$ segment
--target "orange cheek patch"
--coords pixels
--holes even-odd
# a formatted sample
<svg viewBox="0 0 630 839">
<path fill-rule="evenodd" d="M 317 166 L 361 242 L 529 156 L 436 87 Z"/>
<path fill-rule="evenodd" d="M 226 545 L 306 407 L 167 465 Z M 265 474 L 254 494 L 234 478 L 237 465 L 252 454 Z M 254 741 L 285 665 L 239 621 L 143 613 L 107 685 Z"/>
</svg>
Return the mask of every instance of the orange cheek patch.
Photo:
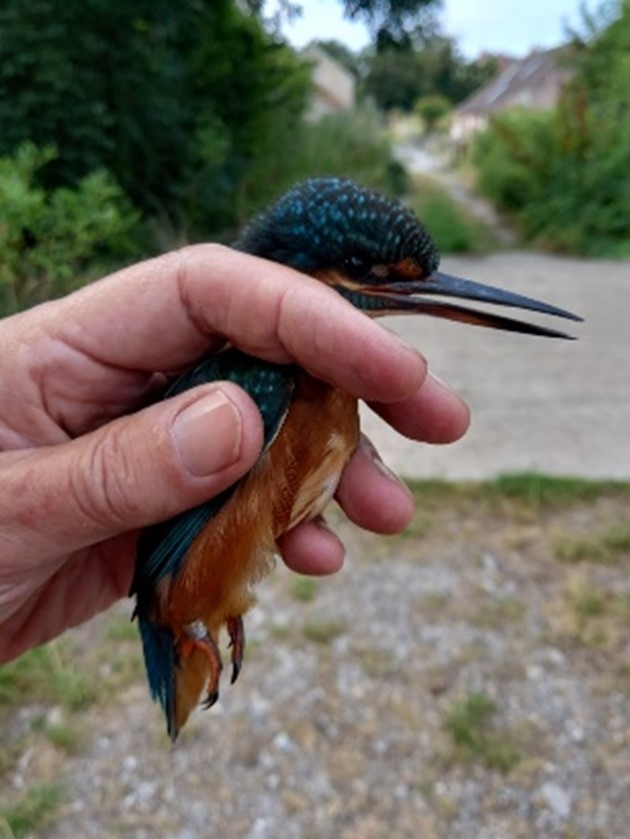
<svg viewBox="0 0 630 839">
<path fill-rule="evenodd" d="M 405 280 L 418 280 L 422 279 L 424 275 L 422 269 L 414 259 L 410 258 L 406 258 L 397 262 L 392 265 L 393 272 Z"/>
</svg>

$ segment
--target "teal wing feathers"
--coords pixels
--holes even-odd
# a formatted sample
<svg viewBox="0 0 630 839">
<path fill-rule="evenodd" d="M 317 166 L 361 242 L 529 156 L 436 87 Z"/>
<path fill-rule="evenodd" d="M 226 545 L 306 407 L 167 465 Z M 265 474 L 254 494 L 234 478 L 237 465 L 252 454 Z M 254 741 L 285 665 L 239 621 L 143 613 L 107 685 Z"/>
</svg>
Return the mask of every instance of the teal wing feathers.
<svg viewBox="0 0 630 839">
<path fill-rule="evenodd" d="M 188 372 L 176 380 L 165 393 L 164 398 L 168 398 L 198 385 L 221 380 L 229 380 L 243 388 L 255 401 L 262 416 L 264 428 L 264 447 L 268 447 L 278 432 L 289 408 L 295 384 L 296 368 L 290 365 L 278 365 L 249 356 L 235 349 L 230 349 L 203 359 Z M 166 576 L 176 576 L 194 539 L 230 498 L 238 483 L 212 499 L 168 520 L 145 529 L 140 536 L 131 593 L 138 596 L 137 611 L 141 617 L 150 608 L 156 584 Z"/>
</svg>

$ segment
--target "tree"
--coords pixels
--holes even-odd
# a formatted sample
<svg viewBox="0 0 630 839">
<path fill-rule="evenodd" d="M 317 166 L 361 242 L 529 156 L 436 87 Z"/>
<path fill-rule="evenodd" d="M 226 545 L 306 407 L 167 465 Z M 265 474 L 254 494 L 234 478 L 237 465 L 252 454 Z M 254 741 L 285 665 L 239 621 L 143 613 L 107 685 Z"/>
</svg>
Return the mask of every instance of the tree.
<svg viewBox="0 0 630 839">
<path fill-rule="evenodd" d="M 60 155 L 41 172 L 47 187 L 71 185 L 98 168 L 110 171 L 139 208 L 149 214 L 165 216 L 178 224 L 191 215 L 202 228 L 221 216 L 224 224 L 236 224 L 237 210 L 233 197 L 255 151 L 257 139 L 275 119 L 290 124 L 305 106 L 309 75 L 290 50 L 265 32 L 258 20 L 240 10 L 231 0 L 38 0 L 3 0 L 0 11 L 0 154 L 9 154 L 26 139 L 41 147 L 54 142 Z"/>
<path fill-rule="evenodd" d="M 476 143 L 476 160 L 480 173 L 480 184 L 499 205 L 514 214 L 528 237 L 560 249 L 595 255 L 629 256 L 628 223 L 630 216 L 630 109 L 627 102 L 630 85 L 630 1 L 622 0 L 606 6 L 606 13 L 587 18 L 584 37 L 575 40 L 573 51 L 569 51 L 567 59 L 575 71 L 555 111 L 537 113 L 517 111 L 496 117 Z"/>
<path fill-rule="evenodd" d="M 427 133 L 431 133 L 435 129 L 437 125 L 451 110 L 451 103 L 447 98 L 439 94 L 432 94 L 420 98 L 415 105 L 415 110 L 421 118 L 424 124 Z"/>
<path fill-rule="evenodd" d="M 435 8 L 441 5 L 442 0 L 340 0 L 344 8 L 345 15 L 350 19 L 361 20 L 369 27 L 375 44 L 381 49 L 397 44 L 409 45 L 418 34 L 426 29 L 428 25 L 433 23 L 433 15 Z M 283 17 L 290 18 L 299 14 L 303 4 L 300 0 L 277 0 L 278 9 L 272 23 L 277 26 Z M 265 0 L 244 0 L 246 6 L 256 15 L 263 17 L 265 9 Z"/>
<path fill-rule="evenodd" d="M 414 45 L 374 51 L 368 58 L 364 85 L 366 93 L 374 98 L 379 107 L 386 111 L 395 108 L 410 112 L 419 98 L 435 94 L 443 96 L 453 104 L 457 104 L 493 76 L 496 71 L 496 64 L 491 60 L 469 62 L 460 55 L 452 39 L 433 33 Z"/>
<path fill-rule="evenodd" d="M 437 6 L 441 5 L 441 0 L 342 0 L 346 15 L 352 19 L 362 19 L 369 26 L 378 49 L 388 49 L 395 45 L 410 46 L 416 38 L 434 25 L 434 12 Z"/>
</svg>

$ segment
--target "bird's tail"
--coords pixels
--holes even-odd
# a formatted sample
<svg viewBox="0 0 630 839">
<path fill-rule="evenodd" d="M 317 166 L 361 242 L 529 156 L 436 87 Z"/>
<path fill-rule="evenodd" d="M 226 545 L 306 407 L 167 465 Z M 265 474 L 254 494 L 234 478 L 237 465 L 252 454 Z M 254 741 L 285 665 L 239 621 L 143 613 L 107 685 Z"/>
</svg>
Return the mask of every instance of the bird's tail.
<svg viewBox="0 0 630 839">
<path fill-rule="evenodd" d="M 174 739 L 173 729 L 175 696 L 175 640 L 173 632 L 168 628 L 138 616 L 138 623 L 143 646 L 144 659 L 150 691 L 152 698 L 160 704 L 166 716 L 169 736 Z"/>
<path fill-rule="evenodd" d="M 143 645 L 145 665 L 152 698 L 161 705 L 166 718 L 169 737 L 174 741 L 190 715 L 199 702 L 202 694 L 208 685 L 207 708 L 218 699 L 218 680 L 221 665 L 216 647 L 209 637 L 176 639 L 171 629 L 139 617 L 139 627 Z"/>
</svg>

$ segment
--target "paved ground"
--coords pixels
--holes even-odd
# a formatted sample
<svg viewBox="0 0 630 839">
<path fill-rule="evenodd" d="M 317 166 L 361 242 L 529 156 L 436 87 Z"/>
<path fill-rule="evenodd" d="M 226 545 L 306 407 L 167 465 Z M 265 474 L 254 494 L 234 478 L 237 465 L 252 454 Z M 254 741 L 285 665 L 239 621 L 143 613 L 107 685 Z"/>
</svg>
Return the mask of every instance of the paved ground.
<svg viewBox="0 0 630 839">
<path fill-rule="evenodd" d="M 390 465 L 405 476 L 438 476 L 455 479 L 481 479 L 502 473 L 526 470 L 598 478 L 630 479 L 630 261 L 589 261 L 510 251 L 486 257 L 444 258 L 443 270 L 538 297 L 584 316 L 585 324 L 565 324 L 580 340 L 563 342 L 493 332 L 426 318 L 392 318 L 386 323 L 423 351 L 435 372 L 461 392 L 473 410 L 473 425 L 466 438 L 455 445 L 441 448 L 417 445 L 397 436 L 366 409 L 363 426 Z"/>
</svg>

